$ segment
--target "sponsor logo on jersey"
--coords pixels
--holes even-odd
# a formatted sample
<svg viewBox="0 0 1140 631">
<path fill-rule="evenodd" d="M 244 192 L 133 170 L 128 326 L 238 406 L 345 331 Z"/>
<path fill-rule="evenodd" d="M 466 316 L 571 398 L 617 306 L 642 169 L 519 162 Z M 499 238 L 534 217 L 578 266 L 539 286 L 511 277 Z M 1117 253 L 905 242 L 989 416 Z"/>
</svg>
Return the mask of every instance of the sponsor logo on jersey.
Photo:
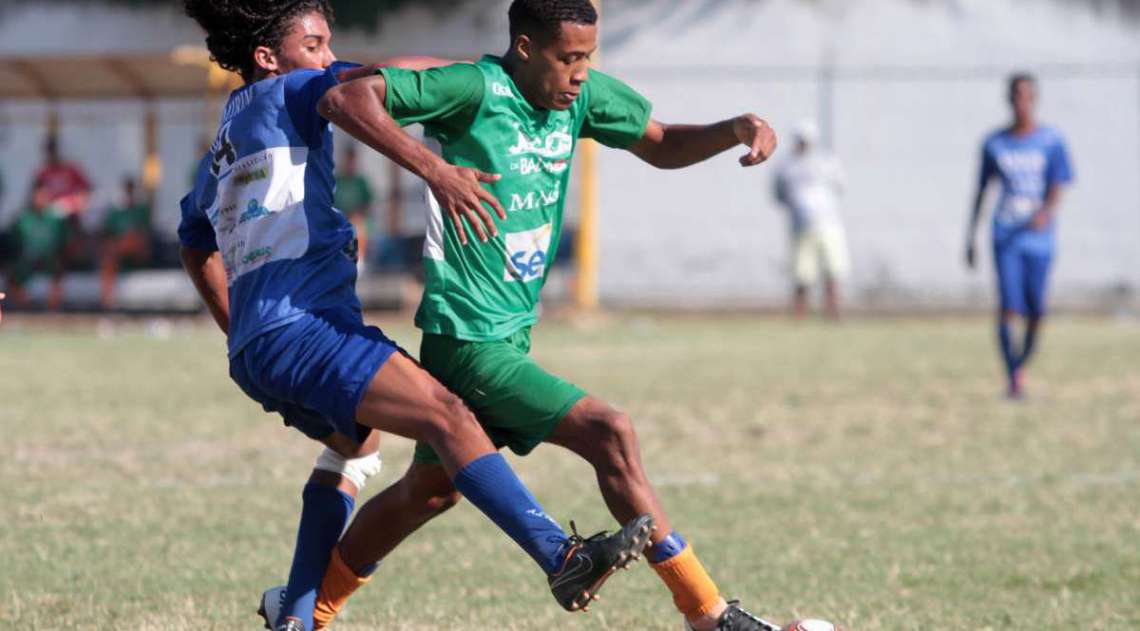
<svg viewBox="0 0 1140 631">
<path fill-rule="evenodd" d="M 250 265 L 263 259 L 269 259 L 272 254 L 272 248 L 267 246 L 256 249 L 246 254 L 241 261 L 243 265 Z"/>
<path fill-rule="evenodd" d="M 543 278 L 546 270 L 552 235 L 552 224 L 548 223 L 538 228 L 524 232 L 508 233 L 504 234 L 505 256 L 505 264 L 504 281 L 527 282 Z"/>
<path fill-rule="evenodd" d="M 267 167 L 263 166 L 261 167 L 242 171 L 233 175 L 234 183 L 237 186 L 245 186 L 251 183 L 267 178 L 269 176 Z"/>
<path fill-rule="evenodd" d="M 492 91 L 494 95 L 502 97 L 513 98 L 515 97 L 511 89 L 507 86 L 498 82 L 494 82 L 492 85 Z"/>
<path fill-rule="evenodd" d="M 556 184 L 554 189 L 549 191 L 531 191 L 525 194 L 511 194 L 508 212 L 514 212 L 534 210 L 557 204 L 561 196 L 560 185 Z"/>
<path fill-rule="evenodd" d="M 1005 151 L 998 154 L 997 160 L 1002 170 L 1008 173 L 1017 174 L 1031 173 L 1036 174 L 1042 172 L 1046 165 L 1046 156 L 1040 151 L 1032 150 L 1030 151 Z"/>
<path fill-rule="evenodd" d="M 238 220 L 239 225 L 264 216 L 270 213 L 269 209 L 267 208 L 257 200 L 251 199 L 249 201 L 245 211 L 241 215 Z"/>
<path fill-rule="evenodd" d="M 524 176 L 543 171 L 553 174 L 561 174 L 568 167 L 574 143 L 567 126 L 552 131 L 545 136 L 528 137 L 520 128 L 516 143 L 508 149 L 508 155 L 517 160 L 511 162 L 511 171 L 517 171 Z"/>
</svg>

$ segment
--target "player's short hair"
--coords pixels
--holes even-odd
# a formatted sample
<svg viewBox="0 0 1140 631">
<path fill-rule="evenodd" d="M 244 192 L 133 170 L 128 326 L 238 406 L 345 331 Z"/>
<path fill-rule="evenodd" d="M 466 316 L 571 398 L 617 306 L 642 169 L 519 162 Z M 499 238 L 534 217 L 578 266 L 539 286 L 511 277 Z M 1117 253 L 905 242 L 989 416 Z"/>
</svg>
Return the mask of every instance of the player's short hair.
<svg viewBox="0 0 1140 631">
<path fill-rule="evenodd" d="M 334 14 L 329 0 L 184 0 L 185 12 L 207 32 L 206 43 L 212 59 L 224 69 L 237 72 L 247 81 L 252 81 L 256 68 L 252 53 L 261 45 L 277 51 L 294 19 L 302 15 L 315 11 L 320 12 L 331 25 Z"/>
<path fill-rule="evenodd" d="M 586 25 L 593 25 L 597 23 L 598 13 L 591 0 L 514 0 L 509 9 L 510 36 L 513 43 L 522 34 L 543 42 L 552 41 L 559 36 L 563 22 Z"/>
<path fill-rule="evenodd" d="M 1027 72 L 1021 71 L 1016 72 L 1009 76 L 1007 83 L 1007 94 L 1010 99 L 1014 97 L 1015 91 L 1018 85 L 1024 82 L 1030 84 L 1036 88 L 1038 84 L 1037 78 L 1034 74 Z"/>
</svg>

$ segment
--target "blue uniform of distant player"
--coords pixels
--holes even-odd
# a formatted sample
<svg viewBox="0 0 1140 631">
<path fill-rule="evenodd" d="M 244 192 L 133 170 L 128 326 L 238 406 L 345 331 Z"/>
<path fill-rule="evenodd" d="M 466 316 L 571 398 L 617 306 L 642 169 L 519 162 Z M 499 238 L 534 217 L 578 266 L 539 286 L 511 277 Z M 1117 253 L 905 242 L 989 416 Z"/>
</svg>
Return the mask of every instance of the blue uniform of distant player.
<svg viewBox="0 0 1140 631">
<path fill-rule="evenodd" d="M 1046 282 L 1056 246 L 1056 221 L 1051 217 L 1035 220 L 1035 216 L 1042 210 L 1050 188 L 1068 183 L 1074 178 L 1064 140 L 1056 130 L 1040 125 L 1026 136 L 1020 136 L 1007 129 L 995 132 L 986 139 L 983 147 L 979 186 L 983 187 L 992 179 L 1000 179 L 1001 196 L 993 211 L 992 226 L 993 250 L 1002 310 L 1033 318 L 1040 318 L 1046 312 L 1045 298 Z"/>
<path fill-rule="evenodd" d="M 1021 74 L 1011 78 L 1009 95 L 1014 114 L 1013 124 L 988 136 L 983 144 L 979 179 L 967 245 L 967 262 L 972 267 L 975 262 L 974 238 L 985 190 L 991 181 L 1000 180 L 1000 197 L 993 210 L 992 227 L 993 250 L 1000 303 L 997 332 L 1011 397 L 1023 395 L 1023 368 L 1034 350 L 1040 321 L 1045 316 L 1047 282 L 1056 248 L 1056 212 L 1062 187 L 1073 180 L 1073 171 L 1065 142 L 1057 130 L 1035 122 L 1034 113 L 1037 97 L 1037 84 L 1033 76 Z M 1014 347 L 1010 325 L 1018 317 L 1025 319 L 1025 336 L 1019 349 Z"/>
</svg>

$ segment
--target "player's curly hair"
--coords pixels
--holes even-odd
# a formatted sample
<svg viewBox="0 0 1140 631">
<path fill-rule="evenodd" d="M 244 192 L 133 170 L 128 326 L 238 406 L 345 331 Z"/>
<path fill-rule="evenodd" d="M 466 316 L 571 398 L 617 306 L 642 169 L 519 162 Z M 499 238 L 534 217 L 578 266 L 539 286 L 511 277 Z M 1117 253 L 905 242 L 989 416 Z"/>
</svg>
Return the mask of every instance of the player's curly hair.
<svg viewBox="0 0 1140 631">
<path fill-rule="evenodd" d="M 277 51 L 295 18 L 314 11 L 320 12 L 331 25 L 334 14 L 329 0 L 184 0 L 185 12 L 207 32 L 206 44 L 213 60 L 225 69 L 237 72 L 247 81 L 252 81 L 256 68 L 252 52 L 261 45 Z"/>
<path fill-rule="evenodd" d="M 509 9 L 510 36 L 513 42 L 522 34 L 545 41 L 549 41 L 558 37 L 563 22 L 588 25 L 597 24 L 598 14 L 592 0 L 514 0 Z"/>
</svg>

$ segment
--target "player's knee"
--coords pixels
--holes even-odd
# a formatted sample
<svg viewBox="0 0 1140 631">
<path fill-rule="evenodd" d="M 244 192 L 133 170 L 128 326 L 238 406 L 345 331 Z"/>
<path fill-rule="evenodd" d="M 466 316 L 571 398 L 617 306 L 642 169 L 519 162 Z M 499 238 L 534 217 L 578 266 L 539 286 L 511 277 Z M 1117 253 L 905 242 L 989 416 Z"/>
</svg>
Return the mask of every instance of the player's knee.
<svg viewBox="0 0 1140 631">
<path fill-rule="evenodd" d="M 623 412 L 611 411 L 596 418 L 591 424 L 592 432 L 600 451 L 599 456 L 605 464 L 620 468 L 628 468 L 634 465 L 637 459 L 637 440 L 631 417 Z"/>
<path fill-rule="evenodd" d="M 432 517 L 443 513 L 457 505 L 463 496 L 457 491 L 452 491 L 447 493 L 439 494 L 430 497 L 425 506 L 426 510 Z"/>
<path fill-rule="evenodd" d="M 411 475 L 400 482 L 401 498 L 404 506 L 414 513 L 417 521 L 428 520 L 454 507 L 462 498 L 461 494 L 453 488 L 447 489 L 428 483 Z"/>
<path fill-rule="evenodd" d="M 382 462 L 379 453 L 375 452 L 354 458 L 347 458 L 331 448 L 326 447 L 318 457 L 313 469 L 336 473 L 351 481 L 356 487 L 358 491 L 363 489 L 368 479 L 379 473 L 382 468 Z"/>
<path fill-rule="evenodd" d="M 435 446 L 448 442 L 453 439 L 461 439 L 471 432 L 481 431 L 473 414 L 460 398 L 445 389 L 435 395 L 435 404 L 432 411 L 428 417 L 428 430 L 430 434 L 426 441 Z"/>
</svg>

